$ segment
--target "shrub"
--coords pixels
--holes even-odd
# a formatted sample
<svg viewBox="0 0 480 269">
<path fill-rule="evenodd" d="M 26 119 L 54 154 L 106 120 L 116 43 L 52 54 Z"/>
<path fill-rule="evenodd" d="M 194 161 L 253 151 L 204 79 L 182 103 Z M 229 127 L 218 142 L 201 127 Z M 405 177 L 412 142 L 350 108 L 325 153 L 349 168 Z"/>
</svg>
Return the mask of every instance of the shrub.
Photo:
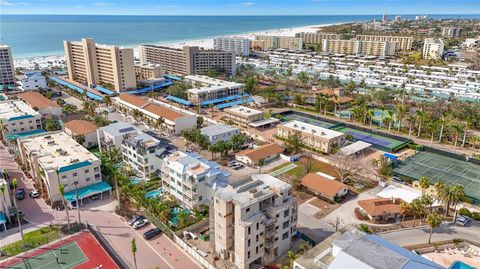
<svg viewBox="0 0 480 269">
<path fill-rule="evenodd" d="M 480 213 L 478 212 L 474 212 L 472 213 L 471 214 L 471 218 L 476 221 L 480 221 Z"/>
<path fill-rule="evenodd" d="M 356 219 L 363 220 L 368 220 L 368 216 L 360 210 L 361 209 L 357 207 L 358 208 L 355 208 L 354 212 L 356 217 L 358 218 Z"/>
<path fill-rule="evenodd" d="M 461 215 L 469 217 L 473 216 L 472 215 L 472 214 L 469 210 L 465 208 L 462 208 L 458 210 L 458 214 Z"/>
</svg>

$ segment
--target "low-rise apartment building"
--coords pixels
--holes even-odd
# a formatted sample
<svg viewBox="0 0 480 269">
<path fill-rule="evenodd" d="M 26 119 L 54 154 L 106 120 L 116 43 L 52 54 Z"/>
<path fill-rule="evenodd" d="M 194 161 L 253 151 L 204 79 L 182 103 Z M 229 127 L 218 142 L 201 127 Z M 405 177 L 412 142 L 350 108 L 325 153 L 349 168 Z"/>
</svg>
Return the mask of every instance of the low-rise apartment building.
<svg viewBox="0 0 480 269">
<path fill-rule="evenodd" d="M 462 33 L 463 29 L 458 27 L 443 27 L 442 30 L 442 36 L 445 37 L 460 37 Z"/>
<path fill-rule="evenodd" d="M 426 59 L 440 59 L 443 57 L 444 49 L 444 43 L 442 39 L 428 38 L 427 37 L 424 41 L 423 52 L 423 58 Z"/>
<path fill-rule="evenodd" d="M 217 125 L 213 125 L 205 127 L 201 129 L 200 130 L 202 135 L 206 136 L 211 144 L 215 144 L 220 141 L 230 141 L 231 138 L 235 135 L 240 134 L 240 130 L 238 128 L 227 125 L 219 124 Z"/>
<path fill-rule="evenodd" d="M 372 35 L 357 35 L 355 38 L 360 41 L 366 41 L 387 42 L 395 42 L 397 43 L 396 48 L 398 50 L 403 50 L 408 51 L 412 49 L 413 41 L 413 37 L 401 36 L 392 36 Z"/>
<path fill-rule="evenodd" d="M 38 111 L 36 111 L 30 106 L 22 100 L 8 100 L 0 101 L 0 124 L 2 136 L 5 137 L 12 134 L 19 134 L 33 131 L 42 129 L 42 117 Z"/>
<path fill-rule="evenodd" d="M 124 122 L 117 122 L 97 129 L 97 142 L 99 146 L 99 149 L 102 153 L 110 151 L 114 149 L 119 149 L 120 151 L 123 140 L 124 135 L 132 133 L 136 133 L 140 132 L 136 127 L 128 123 Z"/>
<path fill-rule="evenodd" d="M 302 38 L 304 44 L 311 44 L 322 45 L 324 39 L 328 40 L 333 39 L 331 40 L 336 40 L 341 39 L 341 35 L 339 34 L 330 33 L 314 32 L 299 32 L 301 33 L 296 33 L 295 37 L 300 38 Z"/>
<path fill-rule="evenodd" d="M 181 49 L 163 46 L 151 45 L 143 45 L 139 47 L 140 54 L 140 58 L 143 63 L 149 63 L 160 64 L 164 72 L 175 75 L 182 75 L 205 74 L 210 70 L 214 70 L 227 76 L 235 75 L 236 71 L 235 52 L 230 51 L 208 50 L 201 48 L 192 46 L 186 46 Z"/>
<path fill-rule="evenodd" d="M 240 106 L 234 106 L 236 107 L 228 108 L 223 110 L 223 114 L 225 118 L 231 120 L 236 124 L 245 127 L 249 127 L 249 124 L 256 121 L 262 120 L 263 118 L 264 113 L 261 111 L 253 109 L 248 107 Z"/>
<path fill-rule="evenodd" d="M 18 98 L 22 100 L 33 108 L 41 114 L 42 116 L 53 115 L 60 117 L 62 114 L 62 107 L 55 102 L 47 98 L 38 92 L 26 92 L 18 95 Z"/>
<path fill-rule="evenodd" d="M 134 133 L 128 133 L 123 136 L 122 145 L 122 151 L 123 161 L 130 167 L 131 167 L 136 174 L 146 179 L 150 177 L 151 174 L 159 174 L 162 161 L 162 159 L 166 153 L 166 149 L 161 144 L 159 140 L 143 132 L 138 132 Z"/>
<path fill-rule="evenodd" d="M 193 114 L 189 114 L 167 107 L 167 104 L 149 99 L 143 99 L 134 95 L 128 94 L 122 94 L 117 97 L 113 98 L 114 102 L 114 107 L 120 112 L 125 115 L 130 116 L 136 120 L 145 123 L 145 122 L 150 126 L 155 126 L 155 128 L 165 133 L 174 134 L 178 134 L 183 130 L 195 128 L 197 124 L 196 121 L 196 116 Z"/>
<path fill-rule="evenodd" d="M 180 151 L 176 151 L 171 155 L 163 159 L 163 164 L 161 170 L 161 176 L 164 190 L 173 196 L 185 207 L 190 209 L 202 205 L 209 205 L 214 194 L 217 189 L 224 187 L 228 184 L 230 174 L 220 169 L 221 166 L 215 162 L 209 161 L 205 159 L 198 153 L 188 153 Z"/>
<path fill-rule="evenodd" d="M 248 38 L 238 37 L 216 37 L 214 40 L 214 48 L 215 50 L 226 51 L 232 51 L 236 53 L 237 55 L 242 56 L 248 56 L 250 53 L 250 41 Z"/>
<path fill-rule="evenodd" d="M 286 36 L 276 36 L 260 35 L 256 35 L 254 40 L 250 43 L 253 50 L 258 50 L 262 51 L 269 50 L 283 49 L 290 50 L 303 50 L 303 42 L 302 38 L 298 37 Z"/>
<path fill-rule="evenodd" d="M 62 131 L 57 131 L 29 136 L 29 137 L 18 139 L 18 146 L 20 154 L 20 160 L 30 174 L 39 190 L 46 195 L 52 203 L 63 199 L 59 191 L 59 184 L 63 184 L 65 193 L 67 193 L 96 184 L 101 184 L 102 180 L 101 176 L 100 161 L 97 157 L 82 146 Z M 100 192 L 91 192 L 84 196 L 80 196 L 81 199 Z M 76 199 L 66 199 L 70 202 Z"/>
<path fill-rule="evenodd" d="M 30 72 L 25 72 L 21 75 L 17 76 L 19 88 L 22 90 L 27 91 L 43 89 L 47 89 L 48 88 L 47 84 L 46 79 L 41 73 L 40 71 L 28 71 Z"/>
<path fill-rule="evenodd" d="M 272 161 L 278 158 L 279 156 L 284 150 L 280 145 L 274 144 L 265 144 L 252 149 L 247 149 L 239 152 L 235 155 L 235 159 L 238 161 L 251 166 L 255 166 L 267 164 Z"/>
<path fill-rule="evenodd" d="M 243 94 L 243 84 L 239 83 L 222 80 L 199 75 L 185 76 L 185 81 L 190 84 L 193 88 L 188 90 L 188 99 L 191 103 L 196 104 L 206 101 L 229 96 Z"/>
<path fill-rule="evenodd" d="M 95 123 L 90 121 L 82 120 L 72 120 L 65 123 L 64 128 L 65 133 L 74 139 L 88 149 L 98 145 L 97 132 L 97 127 Z"/>
<path fill-rule="evenodd" d="M 322 50 L 324 52 L 335 54 L 361 55 L 386 56 L 390 56 L 395 54 L 397 42 L 371 41 L 345 40 L 324 40 Z"/>
<path fill-rule="evenodd" d="M 296 120 L 294 120 L 283 124 L 277 125 L 277 131 L 276 135 L 280 138 L 286 139 L 290 136 L 294 135 L 298 135 L 301 139 L 304 144 L 309 147 L 316 150 L 326 153 L 330 153 L 334 147 L 343 145 L 345 141 L 346 134 L 332 130 Z"/>
<path fill-rule="evenodd" d="M 213 221 L 210 228 L 214 235 L 214 247 L 216 255 L 232 262 L 240 269 L 247 269 L 257 266 L 267 265 L 286 252 L 291 248 L 291 238 L 297 233 L 297 206 L 295 198 L 292 194 L 292 186 L 268 174 L 255 174 L 249 179 L 234 182 L 225 187 L 218 190 L 215 194 L 212 210 Z"/>
<path fill-rule="evenodd" d="M 161 65 L 159 64 L 144 63 L 140 62 L 136 61 L 138 62 L 135 62 L 135 73 L 136 79 L 137 81 L 146 80 L 157 79 L 162 77 L 162 72 Z"/>
<path fill-rule="evenodd" d="M 11 85 L 15 84 L 15 74 L 16 74 L 15 70 L 14 65 L 11 48 L 9 46 L 0 44 L 0 85 Z"/>
</svg>

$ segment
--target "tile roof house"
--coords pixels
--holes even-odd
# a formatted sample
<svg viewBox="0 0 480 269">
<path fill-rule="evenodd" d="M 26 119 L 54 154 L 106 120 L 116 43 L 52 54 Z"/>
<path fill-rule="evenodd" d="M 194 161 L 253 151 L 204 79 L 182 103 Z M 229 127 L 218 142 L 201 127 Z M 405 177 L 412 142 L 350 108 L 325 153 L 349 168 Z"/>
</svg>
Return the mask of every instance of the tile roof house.
<svg viewBox="0 0 480 269">
<path fill-rule="evenodd" d="M 98 145 L 97 134 L 97 127 L 95 123 L 89 121 L 83 120 L 73 120 L 64 124 L 64 129 L 67 134 L 78 142 L 82 142 L 80 137 L 84 138 L 82 145 L 87 148 L 90 148 Z"/>
<path fill-rule="evenodd" d="M 61 116 L 62 114 L 62 107 L 55 102 L 47 98 L 38 92 L 25 92 L 20 94 L 19 93 L 18 97 L 33 108 L 37 110 L 40 114 L 44 116 L 47 115 L 52 115 Z"/>
<path fill-rule="evenodd" d="M 236 160 L 251 166 L 257 165 L 259 160 L 263 159 L 265 164 L 273 160 L 279 156 L 285 149 L 277 144 L 265 144 L 258 147 L 251 149 L 244 150 L 239 152 L 235 155 Z"/>
<path fill-rule="evenodd" d="M 366 213 L 370 220 L 386 220 L 399 217 L 402 212 L 400 205 L 402 201 L 401 199 L 389 198 L 371 198 L 373 199 L 362 200 L 358 201 L 358 205 L 363 212 Z"/>
<path fill-rule="evenodd" d="M 324 174 L 322 175 L 314 173 L 310 173 L 301 179 L 301 185 L 309 191 L 313 193 L 318 196 L 328 199 L 330 201 L 334 202 L 336 197 L 340 198 L 344 196 L 348 193 L 348 186 L 338 181 L 334 177 L 330 177 Z"/>
</svg>

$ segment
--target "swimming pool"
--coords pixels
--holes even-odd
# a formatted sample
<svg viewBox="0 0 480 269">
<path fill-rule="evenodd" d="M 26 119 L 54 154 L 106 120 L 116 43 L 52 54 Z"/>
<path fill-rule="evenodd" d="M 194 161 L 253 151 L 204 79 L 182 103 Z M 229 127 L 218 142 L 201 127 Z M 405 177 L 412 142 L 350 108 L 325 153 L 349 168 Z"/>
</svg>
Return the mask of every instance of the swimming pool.
<svg viewBox="0 0 480 269">
<path fill-rule="evenodd" d="M 459 261 L 455 261 L 449 268 L 450 269 L 475 269 L 475 267 L 473 267 L 463 262 Z"/>
<path fill-rule="evenodd" d="M 136 177 L 132 178 L 131 178 L 129 182 L 131 185 L 135 185 L 141 183 L 139 182 L 144 181 L 140 178 Z"/>
<path fill-rule="evenodd" d="M 150 191 L 145 194 L 144 197 L 148 199 L 151 198 L 155 198 L 159 196 L 164 192 L 162 187 L 159 188 L 155 190 Z"/>
</svg>

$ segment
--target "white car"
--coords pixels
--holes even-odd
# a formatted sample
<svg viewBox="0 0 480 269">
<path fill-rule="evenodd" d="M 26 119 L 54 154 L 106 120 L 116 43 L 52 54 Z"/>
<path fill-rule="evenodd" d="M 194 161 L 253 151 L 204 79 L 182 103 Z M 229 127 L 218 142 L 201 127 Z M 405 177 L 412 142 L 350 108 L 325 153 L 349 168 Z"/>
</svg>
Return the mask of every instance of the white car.
<svg viewBox="0 0 480 269">
<path fill-rule="evenodd" d="M 149 221 L 147 219 L 143 219 L 138 221 L 137 221 L 131 226 L 135 229 L 138 229 L 143 227 L 147 225 L 148 223 L 149 225 Z"/>
<path fill-rule="evenodd" d="M 29 195 L 31 198 L 36 198 L 40 197 L 40 195 L 38 191 L 36 190 L 34 190 L 30 192 Z"/>
<path fill-rule="evenodd" d="M 459 218 L 458 216 L 455 223 L 459 225 L 464 227 L 465 226 L 469 223 L 470 219 L 469 217 L 460 215 Z"/>
</svg>

